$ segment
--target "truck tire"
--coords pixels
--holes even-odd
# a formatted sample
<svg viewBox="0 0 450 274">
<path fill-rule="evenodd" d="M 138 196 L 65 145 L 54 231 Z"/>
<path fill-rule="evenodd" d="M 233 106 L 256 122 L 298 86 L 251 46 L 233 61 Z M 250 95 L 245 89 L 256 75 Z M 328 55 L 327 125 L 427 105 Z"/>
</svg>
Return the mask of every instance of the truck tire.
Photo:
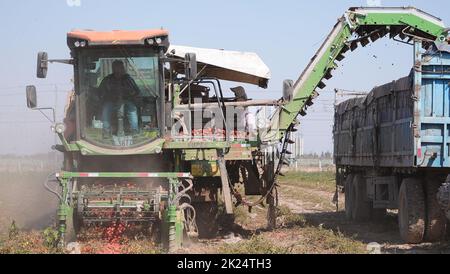
<svg viewBox="0 0 450 274">
<path fill-rule="evenodd" d="M 447 219 L 437 200 L 437 193 L 441 184 L 438 180 L 428 180 L 425 184 L 426 204 L 426 217 L 427 215 L 425 230 L 425 241 L 432 242 L 436 242 L 442 240 L 445 236 L 446 233 Z"/>
<path fill-rule="evenodd" d="M 352 220 L 352 210 L 353 204 L 352 206 L 353 199 L 352 201 L 353 181 L 354 176 L 353 174 L 349 174 L 346 179 L 344 184 L 345 198 L 345 215 L 347 220 Z"/>
<path fill-rule="evenodd" d="M 372 204 L 371 202 L 367 201 L 367 187 L 365 178 L 360 174 L 354 175 L 353 184 L 353 189 L 352 193 L 353 198 L 352 205 L 352 214 L 353 220 L 358 221 L 366 221 L 370 220 L 371 216 Z"/>
<path fill-rule="evenodd" d="M 403 180 L 400 190 L 399 197 L 399 208 L 398 219 L 401 238 L 408 244 L 418 244 L 422 242 L 424 238 L 425 232 L 425 196 L 422 181 L 414 178 L 408 178 Z"/>
</svg>

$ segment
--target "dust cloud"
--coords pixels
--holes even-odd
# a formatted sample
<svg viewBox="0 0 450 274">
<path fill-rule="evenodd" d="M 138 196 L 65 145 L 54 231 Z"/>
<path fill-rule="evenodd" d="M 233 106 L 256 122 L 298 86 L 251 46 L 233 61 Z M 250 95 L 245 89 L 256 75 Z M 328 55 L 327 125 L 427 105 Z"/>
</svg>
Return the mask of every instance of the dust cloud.
<svg viewBox="0 0 450 274">
<path fill-rule="evenodd" d="M 55 159 L 53 154 L 48 155 L 28 156 L 29 157 L 3 156 L 0 159 L 0 233 L 6 233 L 14 220 L 19 228 L 25 230 L 38 230 L 53 225 L 56 218 L 57 198 L 45 190 L 43 184 L 49 174 L 55 172 Z M 52 185 L 56 188 L 58 186 Z"/>
</svg>

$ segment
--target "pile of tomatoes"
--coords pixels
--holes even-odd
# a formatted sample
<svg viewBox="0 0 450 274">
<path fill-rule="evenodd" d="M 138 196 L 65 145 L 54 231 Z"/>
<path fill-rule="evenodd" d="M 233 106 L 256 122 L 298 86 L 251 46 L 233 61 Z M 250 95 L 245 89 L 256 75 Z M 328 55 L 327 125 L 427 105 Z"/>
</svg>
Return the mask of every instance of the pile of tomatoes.
<svg viewBox="0 0 450 274">
<path fill-rule="evenodd" d="M 123 235 L 130 226 L 125 224 L 121 222 L 118 222 L 110 226 L 105 229 L 103 235 L 103 239 L 109 242 L 110 243 L 120 243 Z"/>
</svg>

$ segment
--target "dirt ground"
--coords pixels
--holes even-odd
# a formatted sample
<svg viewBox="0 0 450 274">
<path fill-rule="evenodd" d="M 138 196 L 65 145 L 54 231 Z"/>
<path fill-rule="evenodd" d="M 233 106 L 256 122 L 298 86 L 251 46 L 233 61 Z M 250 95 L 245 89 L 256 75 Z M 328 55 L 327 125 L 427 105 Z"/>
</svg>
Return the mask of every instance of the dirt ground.
<svg viewBox="0 0 450 274">
<path fill-rule="evenodd" d="M 356 223 L 345 220 L 343 194 L 339 198 L 339 212 L 336 211 L 336 205 L 332 203 L 335 189 L 333 172 L 317 172 L 309 173 L 301 172 L 299 173 L 290 173 L 280 181 L 279 196 L 280 206 L 277 219 L 278 225 L 277 230 L 269 231 L 265 229 L 267 209 L 262 206 L 254 207 L 251 212 L 241 206 L 236 211 L 235 223 L 230 229 L 222 230 L 219 236 L 213 239 L 191 241 L 177 253 L 188 254 L 220 253 L 233 254 L 327 254 L 396 253 L 450 253 L 450 247 L 447 242 L 430 244 L 412 245 L 403 244 L 398 233 L 396 213 L 391 211 L 384 220 L 378 222 Z M 17 183 L 3 185 L 0 194 L 0 230 L 0 253 L 52 253 L 61 252 L 47 247 L 52 235 L 42 231 L 52 222 L 54 199 L 42 189 L 41 183 L 30 183 L 26 175 L 21 177 L 2 177 L 2 181 L 9 181 Z M 100 240 L 79 243 L 77 253 L 137 253 L 152 254 L 162 252 L 147 240 L 136 237 L 113 243 Z M 14 219 L 22 230 L 12 238 L 9 226 Z M 25 198 L 17 199 L 19 193 L 26 193 Z M 46 176 L 42 173 L 39 179 Z"/>
<path fill-rule="evenodd" d="M 266 209 L 259 208 L 251 214 L 239 211 L 234 235 L 226 239 L 221 239 L 213 241 L 206 241 L 191 247 L 190 251 L 207 252 L 214 253 L 218 251 L 236 253 L 253 250 L 246 250 L 246 244 L 253 244 L 256 236 L 257 241 L 264 241 L 280 252 L 305 254 L 304 253 L 336 254 L 361 253 L 414 254 L 428 253 L 435 254 L 450 253 L 450 246 L 447 242 L 437 243 L 426 243 L 418 245 L 403 244 L 398 231 L 396 211 L 389 212 L 385 219 L 375 222 L 357 223 L 345 220 L 344 203 L 344 194 L 339 195 L 339 212 L 332 201 L 335 193 L 334 176 L 332 172 L 320 172 L 306 173 L 290 173 L 286 178 L 281 179 L 279 194 L 280 205 L 284 214 L 280 214 L 278 221 L 280 227 L 274 231 L 264 231 Z M 292 224 L 286 223 L 286 218 L 291 220 Z"/>
</svg>

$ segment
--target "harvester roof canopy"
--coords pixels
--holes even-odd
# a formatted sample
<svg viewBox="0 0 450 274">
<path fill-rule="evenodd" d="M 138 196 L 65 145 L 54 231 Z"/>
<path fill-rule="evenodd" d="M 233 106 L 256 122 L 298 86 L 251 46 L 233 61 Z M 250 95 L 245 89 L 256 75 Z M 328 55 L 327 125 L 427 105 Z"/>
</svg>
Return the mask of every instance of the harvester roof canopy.
<svg viewBox="0 0 450 274">
<path fill-rule="evenodd" d="M 195 53 L 199 67 L 198 72 L 202 71 L 201 77 L 213 77 L 222 80 L 258 85 L 259 87 L 266 88 L 271 77 L 270 69 L 267 66 L 256 53 L 231 51 L 214 49 L 198 48 L 172 45 L 168 51 L 173 57 L 184 60 L 186 53 Z M 179 65 L 175 68 L 179 74 L 184 74 L 184 66 Z"/>
<path fill-rule="evenodd" d="M 68 33 L 68 39 L 78 39 L 87 41 L 91 45 L 144 45 L 146 39 L 161 37 L 167 37 L 169 34 L 167 30 L 155 29 L 157 30 L 147 30 L 129 31 L 119 30 L 109 31 L 101 32 L 103 31 L 81 30 L 75 30 Z"/>
</svg>

